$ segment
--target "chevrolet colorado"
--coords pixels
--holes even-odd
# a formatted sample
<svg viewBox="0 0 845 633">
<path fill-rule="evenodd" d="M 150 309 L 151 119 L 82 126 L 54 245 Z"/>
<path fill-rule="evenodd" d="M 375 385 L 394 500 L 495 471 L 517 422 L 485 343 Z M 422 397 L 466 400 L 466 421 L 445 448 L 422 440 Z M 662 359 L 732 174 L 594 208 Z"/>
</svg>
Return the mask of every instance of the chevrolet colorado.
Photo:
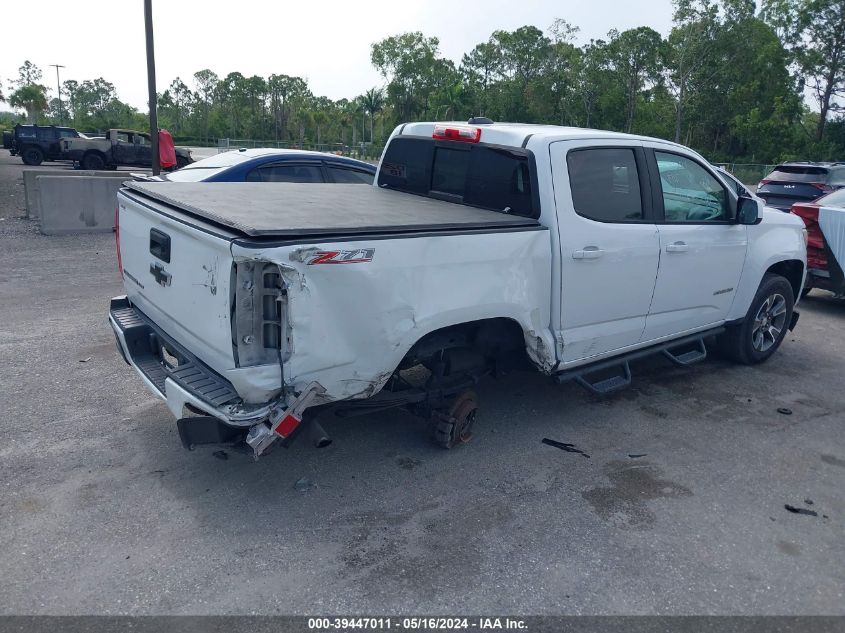
<svg viewBox="0 0 845 633">
<path fill-rule="evenodd" d="M 595 393 L 607 393 L 631 383 L 630 361 L 655 352 L 682 366 L 704 359 L 711 339 L 739 363 L 752 364 L 767 360 L 795 324 L 806 264 L 806 233 L 799 218 L 765 209 L 760 201 L 739 196 L 702 157 L 682 146 L 662 140 L 586 129 L 470 121 L 466 123 L 410 123 L 393 130 L 372 187 L 336 184 L 128 182 L 118 195 L 116 226 L 117 258 L 127 295 L 112 299 L 109 318 L 121 355 L 173 412 L 184 445 L 235 442 L 259 457 L 275 442 L 286 443 L 308 426 L 318 445 L 329 442 L 315 417 L 329 407 L 339 415 L 358 415 L 399 406 L 431 418 L 434 440 L 446 448 L 470 439 L 479 402 L 470 388 L 483 377 L 524 361 L 558 381 L 573 380 Z"/>
</svg>

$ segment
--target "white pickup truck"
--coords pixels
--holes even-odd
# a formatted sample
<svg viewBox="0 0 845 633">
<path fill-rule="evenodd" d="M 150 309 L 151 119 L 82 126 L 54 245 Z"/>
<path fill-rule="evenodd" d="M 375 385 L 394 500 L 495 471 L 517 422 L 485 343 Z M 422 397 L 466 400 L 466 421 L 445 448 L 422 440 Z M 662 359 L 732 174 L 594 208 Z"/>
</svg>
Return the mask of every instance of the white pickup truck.
<svg viewBox="0 0 845 633">
<path fill-rule="evenodd" d="M 432 418 L 433 438 L 445 448 L 470 439 L 478 403 L 470 388 L 485 376 L 525 360 L 557 381 L 574 380 L 594 392 L 607 393 L 631 383 L 630 361 L 655 352 L 682 366 L 704 359 L 710 340 L 740 363 L 753 364 L 769 358 L 795 323 L 806 264 L 806 233 L 799 218 L 763 208 L 761 201 L 740 197 L 703 158 L 683 146 L 656 139 L 593 130 L 472 121 L 468 123 L 412 123 L 397 127 L 386 146 L 374 186 L 271 183 L 130 183 L 119 193 L 116 232 L 119 265 L 127 295 L 111 300 L 110 321 L 121 354 L 178 420 L 179 434 L 187 448 L 202 443 L 236 443 L 258 456 L 279 440 L 284 445 L 309 425 L 318 446 L 328 442 L 315 416 L 328 408 L 343 416 L 401 407 Z"/>
</svg>

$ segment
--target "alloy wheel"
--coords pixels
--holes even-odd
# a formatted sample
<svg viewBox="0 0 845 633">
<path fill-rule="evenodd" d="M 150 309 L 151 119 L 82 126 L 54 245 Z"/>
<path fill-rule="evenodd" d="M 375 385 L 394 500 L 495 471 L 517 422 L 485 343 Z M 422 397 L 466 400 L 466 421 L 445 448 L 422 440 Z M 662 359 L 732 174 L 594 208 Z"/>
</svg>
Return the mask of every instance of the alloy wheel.
<svg viewBox="0 0 845 633">
<path fill-rule="evenodd" d="M 787 304 L 785 298 L 778 292 L 767 297 L 758 310 L 754 320 L 752 331 L 752 346 L 758 352 L 766 352 L 777 342 L 784 328 L 786 320 Z"/>
</svg>

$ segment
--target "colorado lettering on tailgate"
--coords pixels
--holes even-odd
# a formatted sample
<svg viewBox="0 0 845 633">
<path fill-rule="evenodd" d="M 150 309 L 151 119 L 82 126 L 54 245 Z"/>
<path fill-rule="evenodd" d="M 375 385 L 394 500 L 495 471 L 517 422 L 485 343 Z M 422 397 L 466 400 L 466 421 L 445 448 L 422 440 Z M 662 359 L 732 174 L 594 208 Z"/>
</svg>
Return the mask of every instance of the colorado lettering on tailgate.
<svg viewBox="0 0 845 633">
<path fill-rule="evenodd" d="M 307 265 L 325 264 L 340 264 L 367 263 L 373 260 L 375 248 L 369 248 L 367 249 L 326 251 L 319 251 L 313 254 L 307 262 Z"/>
</svg>

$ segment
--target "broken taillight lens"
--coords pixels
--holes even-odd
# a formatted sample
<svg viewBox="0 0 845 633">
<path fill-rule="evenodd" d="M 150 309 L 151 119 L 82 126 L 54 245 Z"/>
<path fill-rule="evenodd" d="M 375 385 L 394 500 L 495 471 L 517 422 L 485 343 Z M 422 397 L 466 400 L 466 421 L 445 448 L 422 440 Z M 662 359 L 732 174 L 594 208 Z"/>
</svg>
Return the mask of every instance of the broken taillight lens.
<svg viewBox="0 0 845 633">
<path fill-rule="evenodd" d="M 117 263 L 119 272 L 122 278 L 123 274 L 121 252 L 120 246 L 119 223 L 119 212 L 120 208 L 116 205 L 114 227 L 116 250 Z"/>
</svg>

